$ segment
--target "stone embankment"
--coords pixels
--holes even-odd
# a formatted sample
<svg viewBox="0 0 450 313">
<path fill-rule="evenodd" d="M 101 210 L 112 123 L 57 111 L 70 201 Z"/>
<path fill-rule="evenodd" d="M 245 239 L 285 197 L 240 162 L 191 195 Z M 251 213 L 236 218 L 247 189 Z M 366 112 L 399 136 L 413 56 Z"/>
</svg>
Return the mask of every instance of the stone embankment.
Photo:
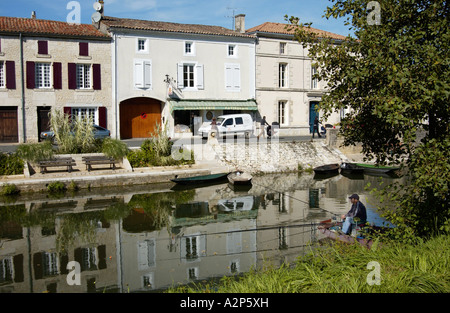
<svg viewBox="0 0 450 313">
<path fill-rule="evenodd" d="M 218 161 L 222 164 L 228 166 L 231 170 L 237 169 L 254 174 L 290 172 L 307 169 L 326 164 L 339 163 L 349 159 L 337 149 L 333 149 L 328 147 L 322 139 L 317 141 L 287 142 L 261 142 L 246 145 L 224 144 L 214 146 Z"/>
</svg>

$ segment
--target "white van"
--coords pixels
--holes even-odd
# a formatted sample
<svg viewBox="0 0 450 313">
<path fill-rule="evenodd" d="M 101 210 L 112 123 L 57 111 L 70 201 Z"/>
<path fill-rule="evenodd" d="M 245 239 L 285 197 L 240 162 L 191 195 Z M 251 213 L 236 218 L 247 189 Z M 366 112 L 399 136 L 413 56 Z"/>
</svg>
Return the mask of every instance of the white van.
<svg viewBox="0 0 450 313">
<path fill-rule="evenodd" d="M 249 138 L 253 132 L 253 122 L 252 117 L 248 114 L 231 114 L 229 115 L 222 115 L 218 117 L 216 121 L 218 132 L 217 137 L 221 136 L 234 135 L 243 135 L 247 138 Z M 198 133 L 202 138 L 206 138 L 211 130 L 211 122 L 206 122 L 199 128 Z"/>
</svg>

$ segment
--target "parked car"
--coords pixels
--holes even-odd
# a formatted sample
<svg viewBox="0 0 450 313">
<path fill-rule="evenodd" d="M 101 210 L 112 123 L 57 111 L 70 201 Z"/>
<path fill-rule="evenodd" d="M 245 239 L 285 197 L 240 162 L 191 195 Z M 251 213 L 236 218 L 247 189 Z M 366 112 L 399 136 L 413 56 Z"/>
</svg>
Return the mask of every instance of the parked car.
<svg viewBox="0 0 450 313">
<path fill-rule="evenodd" d="M 110 132 L 109 130 L 102 127 L 94 124 L 93 126 L 94 130 L 93 131 L 95 140 L 96 139 L 103 139 L 109 137 L 110 137 Z M 47 139 L 49 139 L 53 141 L 55 135 L 53 131 L 46 131 L 40 133 L 40 138 L 44 140 Z"/>
<path fill-rule="evenodd" d="M 246 138 L 249 138 L 253 132 L 253 122 L 252 117 L 248 114 L 231 114 L 229 115 L 222 115 L 217 118 L 216 123 L 218 133 L 217 137 L 221 136 L 234 135 L 245 135 Z M 210 122 L 204 122 L 197 132 L 203 138 L 207 137 L 212 127 Z"/>
</svg>

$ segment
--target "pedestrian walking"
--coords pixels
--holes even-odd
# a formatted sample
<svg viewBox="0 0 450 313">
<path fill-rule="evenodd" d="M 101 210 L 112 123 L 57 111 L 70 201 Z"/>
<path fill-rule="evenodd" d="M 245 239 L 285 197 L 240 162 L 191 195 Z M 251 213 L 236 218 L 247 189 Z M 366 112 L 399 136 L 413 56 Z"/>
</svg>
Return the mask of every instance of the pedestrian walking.
<svg viewBox="0 0 450 313">
<path fill-rule="evenodd" d="M 268 127 L 269 125 L 266 120 L 266 116 L 263 116 L 263 117 L 260 123 L 261 127 L 260 132 L 257 137 L 258 140 L 261 135 L 263 135 L 265 139 L 266 138 L 265 129 L 266 124 Z"/>
<path fill-rule="evenodd" d="M 321 138 L 321 136 L 319 130 L 319 120 L 317 116 L 316 116 L 314 121 L 313 132 L 312 137 L 313 139 L 316 131 L 317 133 L 319 138 Z"/>
</svg>

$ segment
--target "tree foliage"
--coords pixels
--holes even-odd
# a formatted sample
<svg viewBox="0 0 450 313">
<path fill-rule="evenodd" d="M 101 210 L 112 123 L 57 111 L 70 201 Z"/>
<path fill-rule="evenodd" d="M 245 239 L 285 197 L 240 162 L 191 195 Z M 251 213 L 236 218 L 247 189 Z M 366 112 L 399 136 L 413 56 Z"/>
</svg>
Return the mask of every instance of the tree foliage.
<svg viewBox="0 0 450 313">
<path fill-rule="evenodd" d="M 374 159 L 378 163 L 402 163 L 408 170 L 408 183 L 404 186 L 391 186 L 384 194 L 396 207 L 396 211 L 386 211 L 387 217 L 397 224 L 399 233 L 426 236 L 436 231 L 449 230 L 450 132 L 450 110 L 449 101 L 450 89 L 449 16 L 450 4 L 444 0 L 379 0 L 381 24 L 373 25 L 368 21 L 373 9 L 366 0 L 333 0 L 333 5 L 325 10 L 325 18 L 345 18 L 347 23 L 354 32 L 354 36 L 347 36 L 346 40 L 338 41 L 328 38 L 320 38 L 313 32 L 309 31 L 310 24 L 298 24 L 298 18 L 290 17 L 290 27 L 295 29 L 296 39 L 309 49 L 309 54 L 319 68 L 316 78 L 326 82 L 329 90 L 323 97 L 320 105 L 324 118 L 343 109 L 348 112 L 341 122 L 340 134 L 344 136 L 344 145 L 362 144 L 363 152 L 367 159 Z"/>
</svg>

